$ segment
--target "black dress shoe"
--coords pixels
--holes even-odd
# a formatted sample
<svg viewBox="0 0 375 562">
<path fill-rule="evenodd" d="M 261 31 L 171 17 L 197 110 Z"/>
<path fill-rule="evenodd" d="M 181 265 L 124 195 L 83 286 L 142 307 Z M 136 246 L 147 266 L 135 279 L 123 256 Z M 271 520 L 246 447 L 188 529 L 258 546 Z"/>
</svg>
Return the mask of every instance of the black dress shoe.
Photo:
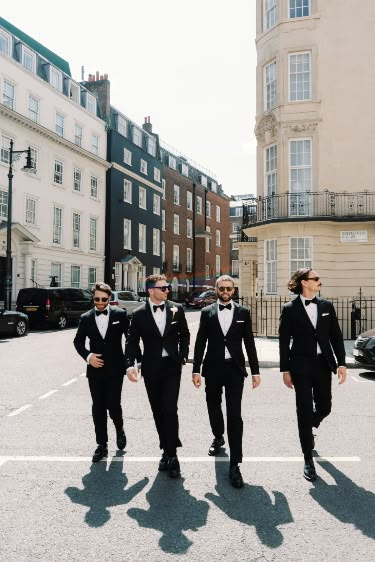
<svg viewBox="0 0 375 562">
<path fill-rule="evenodd" d="M 158 470 L 161 471 L 166 471 L 168 468 L 168 458 L 165 452 L 164 451 L 160 460 Z"/>
<path fill-rule="evenodd" d="M 215 437 L 210 447 L 208 452 L 209 456 L 216 456 L 219 452 L 221 447 L 223 447 L 225 443 L 224 437 L 223 436 L 219 438 Z"/>
<path fill-rule="evenodd" d="M 176 478 L 180 477 L 181 474 L 180 469 L 180 465 L 177 457 L 170 457 L 168 460 L 168 473 L 171 478 Z"/>
<path fill-rule="evenodd" d="M 101 459 L 108 456 L 108 451 L 107 444 L 99 444 L 93 455 L 92 460 L 93 463 L 99 462 Z"/>
<path fill-rule="evenodd" d="M 238 465 L 230 465 L 229 475 L 229 479 L 231 484 L 234 488 L 242 488 L 244 484 L 244 482 Z"/>
<path fill-rule="evenodd" d="M 311 459 L 309 460 L 305 460 L 304 469 L 303 475 L 305 479 L 312 482 L 316 480 L 317 476 L 313 460 Z"/>
<path fill-rule="evenodd" d="M 119 429 L 121 430 L 116 430 L 117 438 L 117 446 L 119 450 L 124 450 L 126 446 L 127 441 L 125 433 L 123 428 Z"/>
</svg>

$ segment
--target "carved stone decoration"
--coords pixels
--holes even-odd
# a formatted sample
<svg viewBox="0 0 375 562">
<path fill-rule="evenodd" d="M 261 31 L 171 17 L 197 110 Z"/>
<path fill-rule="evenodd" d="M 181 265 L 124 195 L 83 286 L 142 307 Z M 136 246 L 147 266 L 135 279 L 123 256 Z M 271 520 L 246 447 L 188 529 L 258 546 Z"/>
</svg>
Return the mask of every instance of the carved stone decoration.
<svg viewBox="0 0 375 562">
<path fill-rule="evenodd" d="M 309 133 L 315 131 L 318 124 L 319 123 L 306 123 L 304 124 L 292 124 L 294 125 L 288 124 L 287 127 L 290 133 Z"/>
<path fill-rule="evenodd" d="M 277 136 L 278 123 L 273 113 L 267 113 L 262 115 L 256 124 L 254 131 L 256 137 L 258 142 L 263 143 L 265 142 L 265 136 L 266 132 L 269 132 L 270 136 L 273 137 Z"/>
</svg>

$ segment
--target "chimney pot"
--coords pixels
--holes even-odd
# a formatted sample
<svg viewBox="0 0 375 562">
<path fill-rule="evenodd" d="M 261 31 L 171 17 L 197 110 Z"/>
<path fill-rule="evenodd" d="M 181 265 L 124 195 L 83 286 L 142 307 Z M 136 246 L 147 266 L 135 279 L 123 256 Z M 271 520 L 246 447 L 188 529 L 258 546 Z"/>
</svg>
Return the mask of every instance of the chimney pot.
<svg viewBox="0 0 375 562">
<path fill-rule="evenodd" d="M 99 71 L 96 71 L 96 80 L 99 80 Z"/>
<path fill-rule="evenodd" d="M 108 75 L 106 72 L 104 75 L 104 79 L 108 80 L 106 79 L 108 79 Z"/>
</svg>

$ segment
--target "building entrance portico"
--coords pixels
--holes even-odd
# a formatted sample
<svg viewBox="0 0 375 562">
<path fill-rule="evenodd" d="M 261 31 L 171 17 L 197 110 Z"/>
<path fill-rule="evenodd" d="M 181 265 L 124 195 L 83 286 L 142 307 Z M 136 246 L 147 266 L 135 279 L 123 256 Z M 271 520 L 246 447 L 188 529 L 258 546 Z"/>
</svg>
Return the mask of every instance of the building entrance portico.
<svg viewBox="0 0 375 562">
<path fill-rule="evenodd" d="M 122 258 L 119 262 L 115 262 L 115 290 L 131 290 L 137 293 L 139 282 L 139 270 L 142 266 L 142 262 L 135 256 L 129 255 Z"/>
</svg>

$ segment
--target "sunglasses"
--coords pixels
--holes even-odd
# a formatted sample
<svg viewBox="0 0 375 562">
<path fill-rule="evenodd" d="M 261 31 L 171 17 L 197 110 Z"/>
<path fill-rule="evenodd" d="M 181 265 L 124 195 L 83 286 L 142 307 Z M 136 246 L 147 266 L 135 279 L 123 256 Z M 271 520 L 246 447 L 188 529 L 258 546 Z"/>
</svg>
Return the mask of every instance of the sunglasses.
<svg viewBox="0 0 375 562">
<path fill-rule="evenodd" d="M 318 276 L 314 277 L 310 277 L 305 280 L 311 280 L 316 281 L 316 282 L 320 280 L 320 277 Z"/>
<path fill-rule="evenodd" d="M 235 289 L 233 288 L 235 287 L 218 287 L 219 292 L 230 292 Z"/>
<path fill-rule="evenodd" d="M 163 286 L 155 286 L 150 288 L 154 289 L 158 289 L 162 291 L 163 292 L 170 291 L 171 289 L 171 285 L 167 285 Z"/>
<path fill-rule="evenodd" d="M 108 301 L 109 299 L 109 297 L 95 297 L 93 298 L 94 302 L 102 302 L 104 303 Z"/>
</svg>

